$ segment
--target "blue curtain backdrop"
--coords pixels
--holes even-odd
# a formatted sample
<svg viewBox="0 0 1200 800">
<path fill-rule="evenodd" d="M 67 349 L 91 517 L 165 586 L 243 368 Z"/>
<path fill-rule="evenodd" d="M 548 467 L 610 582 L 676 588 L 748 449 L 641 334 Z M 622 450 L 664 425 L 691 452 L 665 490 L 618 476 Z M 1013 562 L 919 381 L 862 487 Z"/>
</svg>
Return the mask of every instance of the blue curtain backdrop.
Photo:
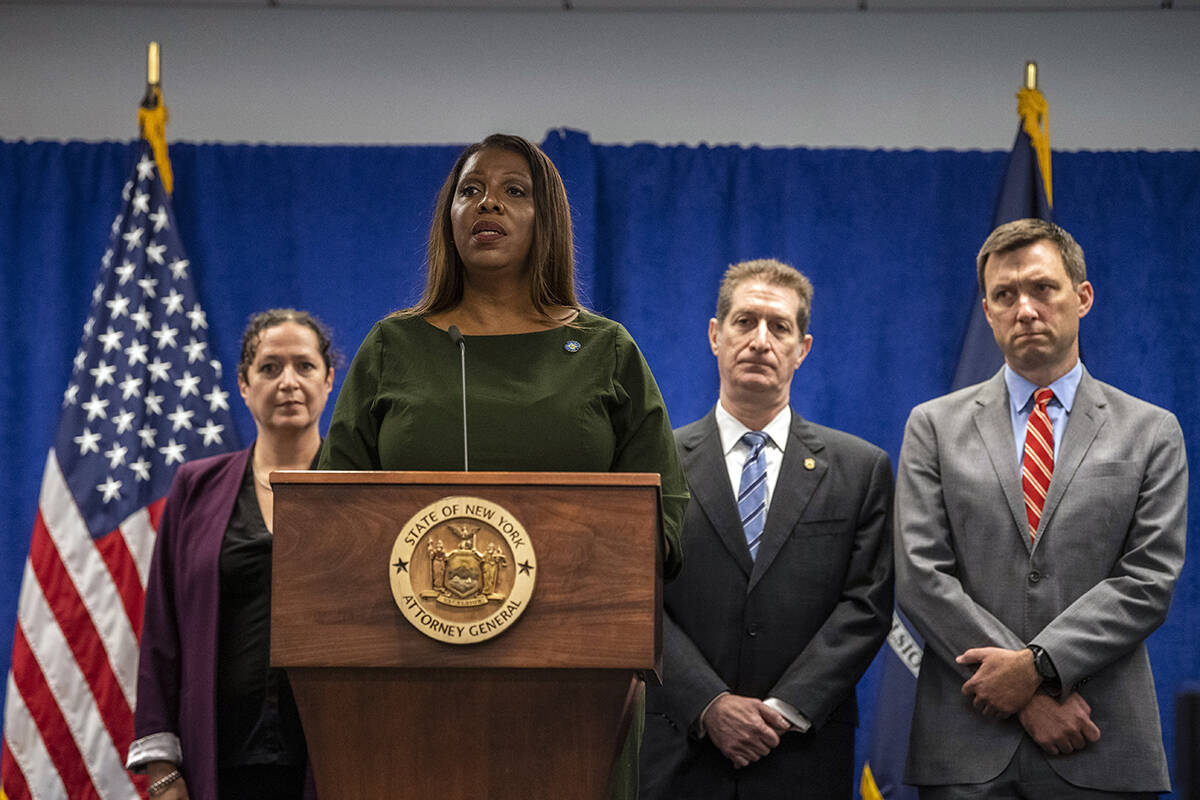
<svg viewBox="0 0 1200 800">
<path fill-rule="evenodd" d="M 813 317 L 814 349 L 792 386 L 794 406 L 808 418 L 861 435 L 897 456 L 905 420 L 912 405 L 948 390 L 975 295 L 974 254 L 988 231 L 1006 152 L 885 151 L 593 145 L 583 133 L 554 131 L 543 144 L 564 175 L 574 211 L 581 283 L 586 303 L 629 327 L 658 378 L 675 426 L 692 421 L 711 407 L 718 380 L 705 335 L 721 273 L 729 262 L 762 256 L 780 257 L 807 272 L 816 287 Z M 416 298 L 432 200 L 459 147 L 320 147 L 175 144 L 171 149 L 176 178 L 174 207 L 229 390 L 237 398 L 233 375 L 240 331 L 249 313 L 281 304 L 311 309 L 334 328 L 336 344 L 349 358 L 374 320 Z M 0 143 L 0 455 L 6 468 L 0 475 L 0 674 L 7 674 L 18 589 L 37 504 L 41 473 L 109 231 L 133 154 L 126 143 Z M 1097 303 L 1082 325 L 1088 367 L 1097 377 L 1176 412 L 1191 446 L 1192 467 L 1200 450 L 1200 397 L 1196 393 L 1200 340 L 1193 332 L 1200 293 L 1200 152 L 1123 152 L 1055 153 L 1055 216 L 1084 246 Z M 1169 754 L 1173 745 L 1173 696 L 1182 683 L 1200 676 L 1200 578 L 1193 558 L 1186 567 L 1169 619 L 1149 641 Z M 872 727 L 875 678 L 870 672 L 861 689 L 860 752 Z M 251 419 L 240 402 L 232 403 L 243 441 L 253 439 Z"/>
</svg>

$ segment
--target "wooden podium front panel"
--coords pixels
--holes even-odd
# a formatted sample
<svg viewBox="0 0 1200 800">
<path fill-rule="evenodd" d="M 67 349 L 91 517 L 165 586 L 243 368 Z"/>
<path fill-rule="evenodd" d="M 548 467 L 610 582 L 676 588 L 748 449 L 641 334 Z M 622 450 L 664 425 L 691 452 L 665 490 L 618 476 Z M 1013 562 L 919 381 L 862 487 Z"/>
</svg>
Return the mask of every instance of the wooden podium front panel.
<svg viewBox="0 0 1200 800">
<path fill-rule="evenodd" d="M 287 670 L 300 707 L 319 796 L 358 800 L 430 800 L 601 800 L 614 760 L 621 750 L 631 713 L 636 709 L 642 686 L 631 674 L 620 670 L 332 669 L 294 668 Z"/>
<path fill-rule="evenodd" d="M 658 554 L 658 476 L 568 476 L 569 482 L 544 473 L 319 473 L 275 474 L 275 536 L 273 562 L 271 664 L 289 667 L 426 667 L 582 669 L 650 669 L 656 666 L 660 589 Z M 523 615 L 507 631 L 488 641 L 467 645 L 447 644 L 427 637 L 406 620 L 396 605 L 390 588 L 391 550 L 402 527 L 418 510 L 446 496 L 476 496 L 502 506 L 523 524 L 538 558 L 535 590 Z"/>
</svg>

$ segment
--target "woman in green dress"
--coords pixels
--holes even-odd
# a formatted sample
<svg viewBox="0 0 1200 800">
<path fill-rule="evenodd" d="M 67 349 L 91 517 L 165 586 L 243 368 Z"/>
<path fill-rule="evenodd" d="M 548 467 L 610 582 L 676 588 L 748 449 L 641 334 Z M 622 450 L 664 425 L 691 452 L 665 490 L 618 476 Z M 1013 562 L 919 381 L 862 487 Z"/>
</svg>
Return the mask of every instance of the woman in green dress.
<svg viewBox="0 0 1200 800">
<path fill-rule="evenodd" d="M 652 472 L 661 474 L 665 578 L 674 577 L 682 562 L 678 536 L 688 496 L 661 394 L 636 344 L 621 325 L 585 310 L 576 298 L 570 212 L 561 176 L 539 147 L 520 137 L 495 134 L 464 150 L 439 192 L 430 232 L 425 290 L 417 304 L 377 322 L 361 345 L 339 395 L 319 465 L 323 469 L 459 470 L 464 466 L 459 350 L 447 331 L 453 326 L 463 335 L 469 357 L 469 462 L 471 469 L 504 470 Z M 610 798 L 637 796 L 637 752 L 643 721 L 639 714 L 611 782 Z"/>
</svg>

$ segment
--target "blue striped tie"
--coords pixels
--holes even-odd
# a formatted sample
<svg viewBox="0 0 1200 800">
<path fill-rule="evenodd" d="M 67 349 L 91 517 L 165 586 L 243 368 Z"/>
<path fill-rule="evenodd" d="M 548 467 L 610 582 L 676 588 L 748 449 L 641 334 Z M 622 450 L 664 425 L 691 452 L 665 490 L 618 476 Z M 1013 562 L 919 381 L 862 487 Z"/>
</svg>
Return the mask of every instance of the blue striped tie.
<svg viewBox="0 0 1200 800">
<path fill-rule="evenodd" d="M 751 559 L 755 559 L 761 541 L 765 520 L 767 491 L 766 478 L 766 460 L 763 450 L 769 439 L 768 435 L 760 431 L 750 431 L 743 435 L 740 441 L 751 448 L 743 465 L 737 502 Z"/>
</svg>

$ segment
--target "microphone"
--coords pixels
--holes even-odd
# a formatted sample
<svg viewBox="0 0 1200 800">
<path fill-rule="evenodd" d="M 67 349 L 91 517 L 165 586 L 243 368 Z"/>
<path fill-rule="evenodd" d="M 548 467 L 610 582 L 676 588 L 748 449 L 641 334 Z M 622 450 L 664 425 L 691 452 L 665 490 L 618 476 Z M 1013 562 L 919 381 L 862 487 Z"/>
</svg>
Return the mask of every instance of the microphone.
<svg viewBox="0 0 1200 800">
<path fill-rule="evenodd" d="M 466 389 L 465 353 L 465 342 L 463 336 L 456 325 L 451 325 L 448 330 L 451 341 L 458 346 L 460 353 L 460 366 L 462 390 L 462 412 L 463 434 L 463 471 L 469 471 L 468 464 Z"/>
</svg>

